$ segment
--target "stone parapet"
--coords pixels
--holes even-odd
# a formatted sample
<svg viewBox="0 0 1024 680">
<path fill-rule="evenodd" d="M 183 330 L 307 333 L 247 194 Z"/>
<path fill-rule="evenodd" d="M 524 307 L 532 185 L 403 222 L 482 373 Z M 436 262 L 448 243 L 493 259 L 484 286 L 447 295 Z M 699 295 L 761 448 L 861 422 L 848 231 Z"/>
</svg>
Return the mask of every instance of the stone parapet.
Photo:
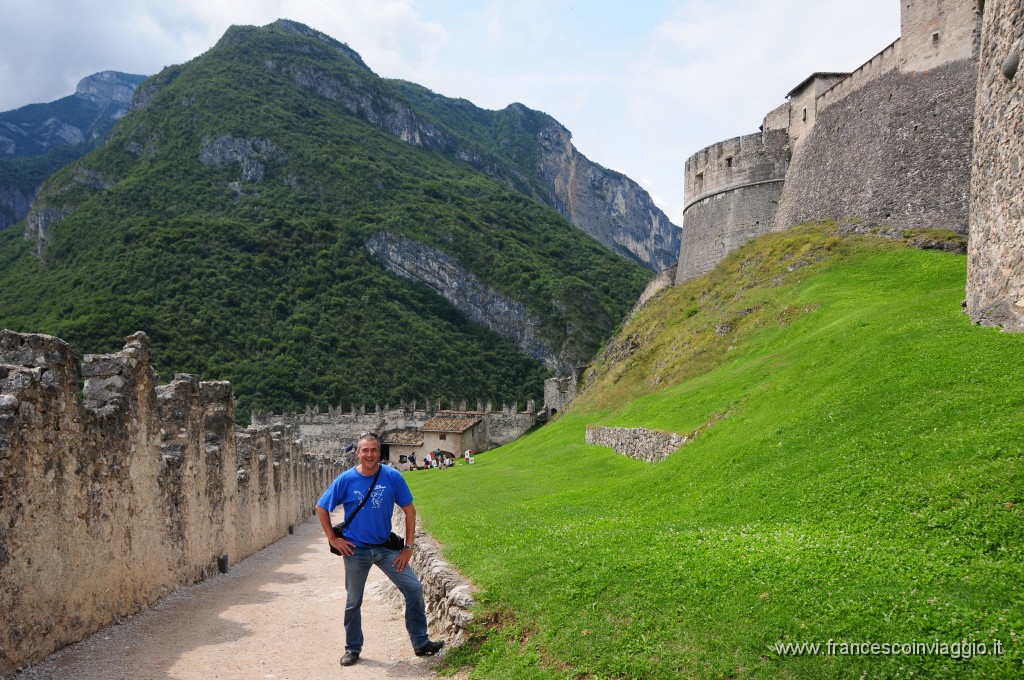
<svg viewBox="0 0 1024 680">
<path fill-rule="evenodd" d="M 289 533 L 288 528 L 310 516 L 317 496 L 341 470 L 340 465 L 304 454 L 289 427 L 236 429 L 231 384 L 201 381 L 196 376 L 178 375 L 169 385 L 155 386 L 148 339 L 143 333 L 132 334 L 121 352 L 86 356 L 81 369 L 85 382 L 80 398 L 71 348 L 56 337 L 0 331 L 0 675 L 5 675 L 138 610 L 175 588 L 209 576 Z"/>
<path fill-rule="evenodd" d="M 467 628 L 474 619 L 471 609 L 475 603 L 473 596 L 474 588 L 470 581 L 443 559 L 440 546 L 417 522 L 415 549 L 410 564 L 423 585 L 429 627 L 432 637 L 442 637 L 451 645 L 457 645 L 464 641 L 467 635 Z M 385 598 L 397 607 L 404 604 L 401 593 L 388 581 L 385 590 Z M 393 516 L 393 530 L 400 535 L 405 536 L 404 513 L 396 507 Z"/>
</svg>

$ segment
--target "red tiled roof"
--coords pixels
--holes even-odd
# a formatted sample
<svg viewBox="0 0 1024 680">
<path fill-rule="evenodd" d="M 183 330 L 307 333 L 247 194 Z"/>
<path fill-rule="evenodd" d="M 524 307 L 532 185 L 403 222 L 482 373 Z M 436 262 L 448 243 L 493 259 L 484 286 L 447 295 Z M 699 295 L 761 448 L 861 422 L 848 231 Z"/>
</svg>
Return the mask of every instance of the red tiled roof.
<svg viewBox="0 0 1024 680">
<path fill-rule="evenodd" d="M 481 422 L 481 417 L 435 416 L 427 421 L 424 425 L 420 427 L 420 431 L 462 433 Z"/>
<path fill-rule="evenodd" d="M 404 428 L 383 433 L 381 440 L 381 444 L 395 445 L 418 446 L 423 445 L 424 437 L 422 432 L 415 428 Z"/>
</svg>

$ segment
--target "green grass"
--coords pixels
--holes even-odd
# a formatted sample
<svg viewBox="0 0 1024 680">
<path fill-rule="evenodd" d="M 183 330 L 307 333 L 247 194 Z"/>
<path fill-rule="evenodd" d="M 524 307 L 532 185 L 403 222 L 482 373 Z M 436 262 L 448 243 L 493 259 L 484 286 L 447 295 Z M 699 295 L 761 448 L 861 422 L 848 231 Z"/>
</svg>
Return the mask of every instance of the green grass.
<svg viewBox="0 0 1024 680">
<path fill-rule="evenodd" d="M 827 227 L 765 237 L 736 253 L 714 273 L 663 294 L 621 330 L 595 370 L 595 382 L 560 420 L 451 472 L 409 475 L 418 506 L 449 559 L 481 587 L 478 636 L 447 664 L 475 666 L 475 677 L 1019 677 L 1024 671 L 1024 483 L 1022 451 L 1024 337 L 976 327 L 959 310 L 964 293 L 965 257 L 911 249 L 870 237 L 835 238 Z M 938 656 L 782 656 L 773 649 L 776 642 L 825 642 L 1003 642 L 1005 655 L 960 659 Z M 640 426 L 686 433 L 723 414 L 694 441 L 658 465 L 637 462 L 583 442 L 586 424 Z M 630 337 L 643 339 L 630 355 L 614 351 Z"/>
</svg>

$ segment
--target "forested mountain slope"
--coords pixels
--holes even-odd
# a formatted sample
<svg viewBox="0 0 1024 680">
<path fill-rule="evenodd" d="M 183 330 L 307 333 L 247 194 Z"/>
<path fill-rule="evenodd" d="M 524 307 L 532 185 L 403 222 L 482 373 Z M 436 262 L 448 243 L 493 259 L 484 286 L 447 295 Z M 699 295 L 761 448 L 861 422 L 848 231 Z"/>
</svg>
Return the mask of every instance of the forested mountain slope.
<svg viewBox="0 0 1024 680">
<path fill-rule="evenodd" d="M 649 277 L 649 271 L 613 253 L 582 233 L 555 210 L 434 145 L 408 143 L 397 130 L 429 140 L 435 128 L 398 86 L 376 76 L 349 47 L 291 21 L 263 27 L 232 27 L 209 52 L 186 64 L 168 68 L 138 88 L 134 109 L 115 128 L 105 145 L 58 173 L 42 188 L 22 234 L 10 229 L 0 233 L 0 326 L 61 336 L 80 351 L 114 350 L 136 329 L 149 332 L 160 372 L 192 372 L 234 382 L 240 409 L 301 409 L 307 404 L 390 403 L 416 398 L 521 400 L 540 396 L 543 376 L 589 358 L 621 320 Z M 397 277 L 397 266 L 371 247 L 383 239 L 407 244 L 428 261 L 398 262 L 413 272 L 450 264 L 434 280 Z M 516 334 L 487 322 L 512 310 Z M 482 320 L 469 320 L 481 294 L 486 294 Z"/>
</svg>

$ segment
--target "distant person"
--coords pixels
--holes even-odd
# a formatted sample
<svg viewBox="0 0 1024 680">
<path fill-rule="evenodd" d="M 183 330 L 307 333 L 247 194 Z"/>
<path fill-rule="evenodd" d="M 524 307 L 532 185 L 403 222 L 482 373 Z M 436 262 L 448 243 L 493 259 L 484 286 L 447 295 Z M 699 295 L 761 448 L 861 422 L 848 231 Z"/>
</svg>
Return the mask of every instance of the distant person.
<svg viewBox="0 0 1024 680">
<path fill-rule="evenodd" d="M 364 641 L 361 623 L 361 606 L 366 579 L 372 564 L 381 569 L 403 594 L 406 603 L 405 614 L 406 627 L 416 656 L 433 656 L 444 647 L 444 641 L 431 641 L 428 636 L 422 585 L 412 569 L 406 569 L 412 556 L 416 515 L 411 492 L 405 480 L 397 470 L 380 464 L 379 440 L 374 433 L 363 433 L 357 443 L 358 465 L 340 474 L 317 502 L 316 512 L 330 545 L 343 555 L 347 597 L 344 616 L 345 653 L 341 660 L 341 666 L 351 666 L 358 661 Z M 405 514 L 405 545 L 400 551 L 385 546 L 391 534 L 393 507 L 397 504 Z M 344 537 L 335 536 L 329 513 L 339 505 L 343 505 L 346 519 L 351 521 L 344 530 Z M 373 490 L 367 502 L 363 502 L 372 486 Z"/>
<path fill-rule="evenodd" d="M 410 453 L 409 457 L 409 461 L 411 466 L 411 469 L 415 470 L 417 466 L 416 461 L 416 457 L 415 453 Z"/>
</svg>

